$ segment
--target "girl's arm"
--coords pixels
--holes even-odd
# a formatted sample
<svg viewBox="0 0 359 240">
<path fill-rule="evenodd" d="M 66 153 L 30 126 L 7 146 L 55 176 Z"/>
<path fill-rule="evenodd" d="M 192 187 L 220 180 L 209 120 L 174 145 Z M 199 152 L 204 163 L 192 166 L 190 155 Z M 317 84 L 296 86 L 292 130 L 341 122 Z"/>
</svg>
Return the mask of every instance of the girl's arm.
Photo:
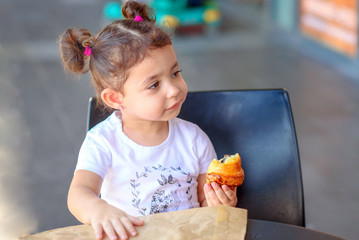
<svg viewBox="0 0 359 240">
<path fill-rule="evenodd" d="M 224 205 L 235 207 L 237 203 L 236 188 L 232 191 L 228 186 L 224 185 L 223 184 L 222 188 L 216 183 L 212 183 L 211 185 L 207 183 L 206 182 L 206 174 L 200 174 L 197 180 L 198 182 L 198 199 L 201 207 L 209 206 L 213 206 Z"/>
<path fill-rule="evenodd" d="M 110 205 L 105 201 L 99 198 L 100 191 L 102 183 L 102 178 L 93 172 L 85 170 L 78 170 L 75 174 L 70 187 L 68 197 L 68 207 L 71 213 L 81 222 L 87 224 L 91 224 L 95 231 L 96 236 L 99 240 L 103 238 L 103 231 L 111 239 L 117 239 L 117 235 L 122 239 L 128 239 L 127 231 L 133 236 L 138 235 L 133 225 L 139 226 L 144 224 L 143 221 L 127 214 L 123 211 Z"/>
<path fill-rule="evenodd" d="M 198 196 L 198 200 L 200 204 L 200 207 L 204 207 L 208 206 L 205 195 L 204 191 L 204 187 L 206 183 L 206 174 L 200 174 L 197 179 L 198 185 L 197 190 Z"/>
</svg>

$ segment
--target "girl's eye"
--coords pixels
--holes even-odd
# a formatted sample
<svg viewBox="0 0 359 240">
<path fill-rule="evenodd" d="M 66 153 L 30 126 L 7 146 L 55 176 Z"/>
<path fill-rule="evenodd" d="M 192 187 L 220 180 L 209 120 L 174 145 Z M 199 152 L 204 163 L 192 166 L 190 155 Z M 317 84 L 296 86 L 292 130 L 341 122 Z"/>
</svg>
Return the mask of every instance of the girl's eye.
<svg viewBox="0 0 359 240">
<path fill-rule="evenodd" d="M 177 71 L 172 74 L 172 78 L 176 77 L 176 75 L 177 77 L 179 73 L 183 71 L 181 70 L 179 70 Z"/>
<path fill-rule="evenodd" d="M 149 89 L 154 89 L 158 87 L 159 86 L 159 82 L 158 81 L 154 83 L 147 88 Z"/>
</svg>

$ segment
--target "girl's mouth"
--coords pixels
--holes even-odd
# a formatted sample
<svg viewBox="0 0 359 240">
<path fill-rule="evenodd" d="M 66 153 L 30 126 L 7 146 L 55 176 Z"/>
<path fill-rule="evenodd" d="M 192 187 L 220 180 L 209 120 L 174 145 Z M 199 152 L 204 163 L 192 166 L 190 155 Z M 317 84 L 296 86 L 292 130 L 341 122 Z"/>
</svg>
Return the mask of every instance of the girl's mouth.
<svg viewBox="0 0 359 240">
<path fill-rule="evenodd" d="M 181 102 L 182 101 L 178 101 L 178 102 L 174 104 L 174 105 L 167 109 L 168 110 L 173 110 L 179 107 Z"/>
</svg>

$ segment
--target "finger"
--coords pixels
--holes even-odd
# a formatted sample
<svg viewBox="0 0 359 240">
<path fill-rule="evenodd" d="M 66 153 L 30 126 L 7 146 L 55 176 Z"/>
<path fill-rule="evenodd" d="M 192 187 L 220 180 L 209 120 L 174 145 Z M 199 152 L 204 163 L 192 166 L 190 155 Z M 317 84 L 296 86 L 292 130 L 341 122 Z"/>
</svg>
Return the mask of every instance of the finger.
<svg viewBox="0 0 359 240">
<path fill-rule="evenodd" d="M 212 187 L 217 197 L 221 203 L 227 204 L 230 200 L 227 196 L 225 192 L 223 190 L 218 184 L 214 182 L 214 183 L 211 184 Z"/>
<path fill-rule="evenodd" d="M 229 200 L 228 204 L 231 206 L 236 206 L 238 199 L 237 200 L 237 196 L 236 192 L 237 194 L 236 188 L 233 190 L 231 190 L 227 185 L 223 185 L 225 186 L 222 186 L 222 188 L 224 192 L 227 196 Z"/>
<path fill-rule="evenodd" d="M 206 197 L 207 205 L 208 207 L 212 207 L 215 206 L 211 199 L 208 197 Z"/>
<path fill-rule="evenodd" d="M 211 191 L 211 188 L 209 184 L 207 183 L 206 182 L 203 188 L 203 191 L 205 195 L 206 203 L 207 201 L 207 206 L 210 207 L 214 206 L 211 200 L 209 194 L 208 196 L 208 191 Z"/>
<path fill-rule="evenodd" d="M 236 198 L 236 188 L 233 190 L 230 189 L 227 185 L 223 185 L 222 188 L 225 193 L 229 199 L 233 199 Z"/>
<path fill-rule="evenodd" d="M 130 215 L 128 215 L 128 219 L 132 222 L 132 224 L 136 226 L 140 226 L 144 225 L 144 220 L 138 218 Z"/>
<path fill-rule="evenodd" d="M 136 236 L 137 234 L 137 233 L 132 223 L 127 217 L 123 217 L 121 220 L 124 227 L 127 231 L 128 232 L 133 236 Z"/>
<path fill-rule="evenodd" d="M 114 229 L 114 230 L 121 240 L 127 240 L 128 238 L 128 237 L 125 227 L 123 225 L 122 221 L 121 221 L 117 219 L 113 219 L 112 222 Z"/>
<path fill-rule="evenodd" d="M 105 222 L 107 223 L 103 224 L 103 227 L 104 231 L 108 237 L 109 239 L 113 240 L 117 240 L 117 236 L 115 232 L 114 228 L 111 222 Z"/>
<path fill-rule="evenodd" d="M 93 228 L 96 236 L 96 240 L 97 239 L 99 240 L 103 238 L 103 234 L 101 233 L 103 233 L 103 229 L 101 224 L 96 224 L 92 225 Z"/>
<path fill-rule="evenodd" d="M 216 206 L 220 204 L 220 201 L 217 196 L 215 192 L 211 186 L 212 185 L 206 184 L 205 183 L 205 187 L 204 190 L 208 205 L 209 204 L 211 204 L 209 203 L 213 204 L 208 206 Z M 218 185 L 217 186 L 218 188 Z"/>
</svg>

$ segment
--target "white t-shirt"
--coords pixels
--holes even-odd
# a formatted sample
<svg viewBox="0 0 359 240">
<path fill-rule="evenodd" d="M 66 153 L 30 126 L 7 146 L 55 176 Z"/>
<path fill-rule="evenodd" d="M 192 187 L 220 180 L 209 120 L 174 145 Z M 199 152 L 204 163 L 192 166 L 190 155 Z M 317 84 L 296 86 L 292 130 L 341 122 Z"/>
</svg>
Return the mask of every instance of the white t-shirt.
<svg viewBox="0 0 359 240">
<path fill-rule="evenodd" d="M 197 177 L 201 174 L 206 173 L 210 161 L 217 157 L 212 144 L 208 137 L 197 125 L 178 118 L 173 119 L 169 121 L 169 134 L 166 140 L 159 145 L 151 147 L 141 146 L 130 139 L 122 132 L 122 123 L 120 117 L 120 112 L 114 112 L 111 116 L 91 129 L 87 134 L 80 151 L 76 170 L 90 170 L 103 178 L 101 193 L 101 198 L 131 215 L 136 216 L 194 208 L 199 206 L 197 194 Z"/>
</svg>

